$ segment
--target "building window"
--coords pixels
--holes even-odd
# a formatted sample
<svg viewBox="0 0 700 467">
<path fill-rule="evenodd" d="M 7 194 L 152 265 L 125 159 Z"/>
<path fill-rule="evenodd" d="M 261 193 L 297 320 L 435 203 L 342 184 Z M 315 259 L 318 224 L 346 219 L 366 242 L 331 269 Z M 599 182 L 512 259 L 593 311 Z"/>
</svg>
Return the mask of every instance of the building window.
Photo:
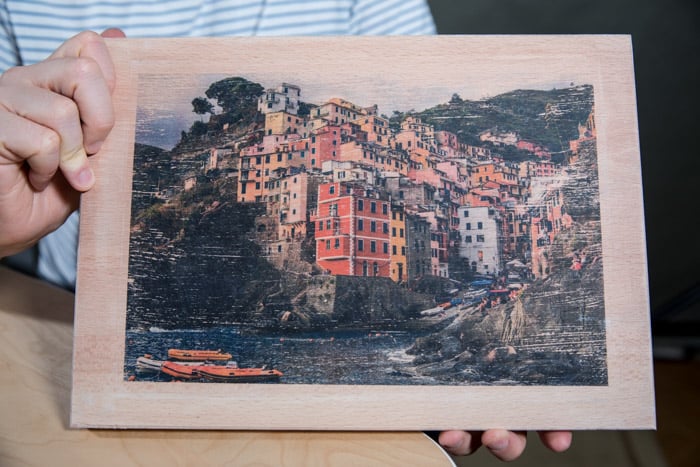
<svg viewBox="0 0 700 467">
<path fill-rule="evenodd" d="M 477 225 L 478 230 L 482 230 L 483 228 L 483 222 L 478 222 Z"/>
<path fill-rule="evenodd" d="M 364 209 L 364 201 L 361 199 L 359 199 L 357 203 L 357 207 L 358 211 L 363 211 Z"/>
<path fill-rule="evenodd" d="M 376 207 L 376 202 L 371 202 L 370 205 L 370 212 L 372 213 L 376 213 L 376 211 L 377 205 Z"/>
<path fill-rule="evenodd" d="M 397 247 L 396 245 L 392 245 L 392 255 L 396 256 L 397 254 Z"/>
<path fill-rule="evenodd" d="M 384 215 L 388 215 L 388 206 L 387 204 L 383 204 L 382 207 L 382 212 Z"/>
<path fill-rule="evenodd" d="M 364 220 L 362 219 L 358 219 L 357 223 L 357 227 L 358 231 L 363 231 L 364 225 Z"/>
<path fill-rule="evenodd" d="M 331 194 L 331 195 L 335 193 L 335 185 L 330 185 L 329 190 L 329 194 Z"/>
<path fill-rule="evenodd" d="M 376 232 L 376 221 L 371 221 L 370 224 L 370 231 L 372 232 Z"/>
<path fill-rule="evenodd" d="M 402 256 L 406 256 L 406 247 L 404 246 L 402 246 L 401 250 L 401 254 Z"/>
<path fill-rule="evenodd" d="M 471 230 L 471 223 L 466 223 L 466 230 Z"/>
<path fill-rule="evenodd" d="M 330 250 L 331 246 L 331 242 L 330 240 L 326 240 L 326 250 Z"/>
<path fill-rule="evenodd" d="M 389 232 L 389 224 L 385 222 L 384 224 L 383 222 L 383 232 L 384 234 L 388 234 Z"/>
<path fill-rule="evenodd" d="M 375 262 L 373 264 L 373 272 L 374 276 L 377 276 L 379 273 L 379 269 L 378 264 L 379 263 Z"/>
<path fill-rule="evenodd" d="M 340 240 L 339 238 L 335 238 L 334 248 L 337 249 L 340 247 Z"/>
<path fill-rule="evenodd" d="M 360 239 L 357 242 L 357 247 L 358 251 L 364 251 L 364 240 Z"/>
<path fill-rule="evenodd" d="M 371 241 L 370 244 L 370 252 L 372 253 L 376 253 L 376 241 Z"/>
<path fill-rule="evenodd" d="M 319 231 L 323 231 L 323 221 L 319 221 L 319 225 L 318 227 Z"/>
<path fill-rule="evenodd" d="M 386 242 L 384 242 L 383 245 L 383 252 L 384 254 L 388 254 L 389 252 L 389 244 Z"/>
<path fill-rule="evenodd" d="M 472 237 L 471 235 L 467 235 L 466 237 L 465 235 L 465 243 L 472 243 Z"/>
<path fill-rule="evenodd" d="M 404 238 L 404 229 L 402 228 L 399 229 L 399 234 L 400 238 Z"/>
<path fill-rule="evenodd" d="M 476 237 L 476 241 L 479 242 L 485 242 L 485 239 L 484 235 L 477 235 Z"/>
</svg>

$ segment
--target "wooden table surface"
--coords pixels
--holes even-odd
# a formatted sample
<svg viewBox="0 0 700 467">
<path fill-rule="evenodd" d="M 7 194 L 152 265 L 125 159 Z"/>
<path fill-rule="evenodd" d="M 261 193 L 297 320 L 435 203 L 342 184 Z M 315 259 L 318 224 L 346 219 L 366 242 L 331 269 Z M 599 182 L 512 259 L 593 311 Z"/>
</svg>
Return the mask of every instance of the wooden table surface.
<svg viewBox="0 0 700 467">
<path fill-rule="evenodd" d="M 246 432 L 236 431 L 78 430 L 68 428 L 70 405 L 73 308 L 73 295 L 0 266 L 0 463 L 3 467 L 24 466 L 142 465 L 146 466 L 227 465 L 285 466 L 388 465 L 450 466 L 454 464 L 441 448 L 422 433 L 332 432 Z"/>
</svg>

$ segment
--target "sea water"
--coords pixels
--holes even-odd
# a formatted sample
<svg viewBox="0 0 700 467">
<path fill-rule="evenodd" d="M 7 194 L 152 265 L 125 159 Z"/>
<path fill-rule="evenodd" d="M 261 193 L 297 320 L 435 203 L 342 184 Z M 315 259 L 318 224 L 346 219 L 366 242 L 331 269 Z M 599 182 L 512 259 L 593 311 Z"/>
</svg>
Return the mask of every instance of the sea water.
<svg viewBox="0 0 700 467">
<path fill-rule="evenodd" d="M 372 385 L 403 384 L 438 384 L 433 379 L 416 374 L 412 364 L 413 358 L 405 352 L 422 333 L 403 331 L 388 331 L 348 330 L 283 334 L 279 333 L 263 333 L 237 326 L 226 326 L 199 330 L 169 330 L 154 328 L 146 331 L 132 330 L 126 332 L 125 380 L 135 375 L 136 380 L 170 380 L 166 375 L 136 373 L 135 363 L 138 357 L 148 353 L 155 360 L 167 360 L 167 352 L 170 348 L 202 350 L 220 350 L 231 354 L 240 367 L 263 367 L 280 370 L 283 374 L 281 383 L 310 384 L 361 384 Z"/>
</svg>

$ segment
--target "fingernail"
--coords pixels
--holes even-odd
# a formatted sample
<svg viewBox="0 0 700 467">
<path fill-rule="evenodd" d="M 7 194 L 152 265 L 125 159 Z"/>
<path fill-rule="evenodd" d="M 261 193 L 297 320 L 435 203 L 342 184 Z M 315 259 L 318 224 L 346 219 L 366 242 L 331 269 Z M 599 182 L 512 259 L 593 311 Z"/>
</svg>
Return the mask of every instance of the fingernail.
<svg viewBox="0 0 700 467">
<path fill-rule="evenodd" d="M 87 189 L 91 188 L 94 184 L 95 178 L 93 171 L 88 167 L 84 167 L 78 174 L 77 178 L 78 182 L 82 188 Z"/>
</svg>

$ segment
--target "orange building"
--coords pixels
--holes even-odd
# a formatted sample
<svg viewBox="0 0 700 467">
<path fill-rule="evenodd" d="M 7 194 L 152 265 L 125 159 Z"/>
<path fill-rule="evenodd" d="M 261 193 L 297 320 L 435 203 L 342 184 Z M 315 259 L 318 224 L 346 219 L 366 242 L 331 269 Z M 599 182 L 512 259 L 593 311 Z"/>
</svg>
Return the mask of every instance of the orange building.
<svg viewBox="0 0 700 467">
<path fill-rule="evenodd" d="M 487 162 L 478 164 L 472 168 L 471 179 L 471 186 L 483 186 L 486 182 L 493 181 L 503 185 L 517 185 L 519 182 L 519 169 L 514 166 L 510 166 L 503 163 Z"/>
<path fill-rule="evenodd" d="M 391 209 L 388 197 L 362 184 L 340 182 L 320 183 L 318 190 L 318 209 L 311 219 L 315 223 L 316 261 L 319 266 L 333 275 L 351 275 L 391 277 L 390 223 Z"/>
<path fill-rule="evenodd" d="M 365 116 L 355 121 L 355 123 L 360 125 L 361 130 L 367 134 L 367 141 L 376 143 L 382 146 L 388 146 L 389 142 L 389 137 L 391 134 L 389 127 L 389 120 L 376 116 Z"/>
</svg>

